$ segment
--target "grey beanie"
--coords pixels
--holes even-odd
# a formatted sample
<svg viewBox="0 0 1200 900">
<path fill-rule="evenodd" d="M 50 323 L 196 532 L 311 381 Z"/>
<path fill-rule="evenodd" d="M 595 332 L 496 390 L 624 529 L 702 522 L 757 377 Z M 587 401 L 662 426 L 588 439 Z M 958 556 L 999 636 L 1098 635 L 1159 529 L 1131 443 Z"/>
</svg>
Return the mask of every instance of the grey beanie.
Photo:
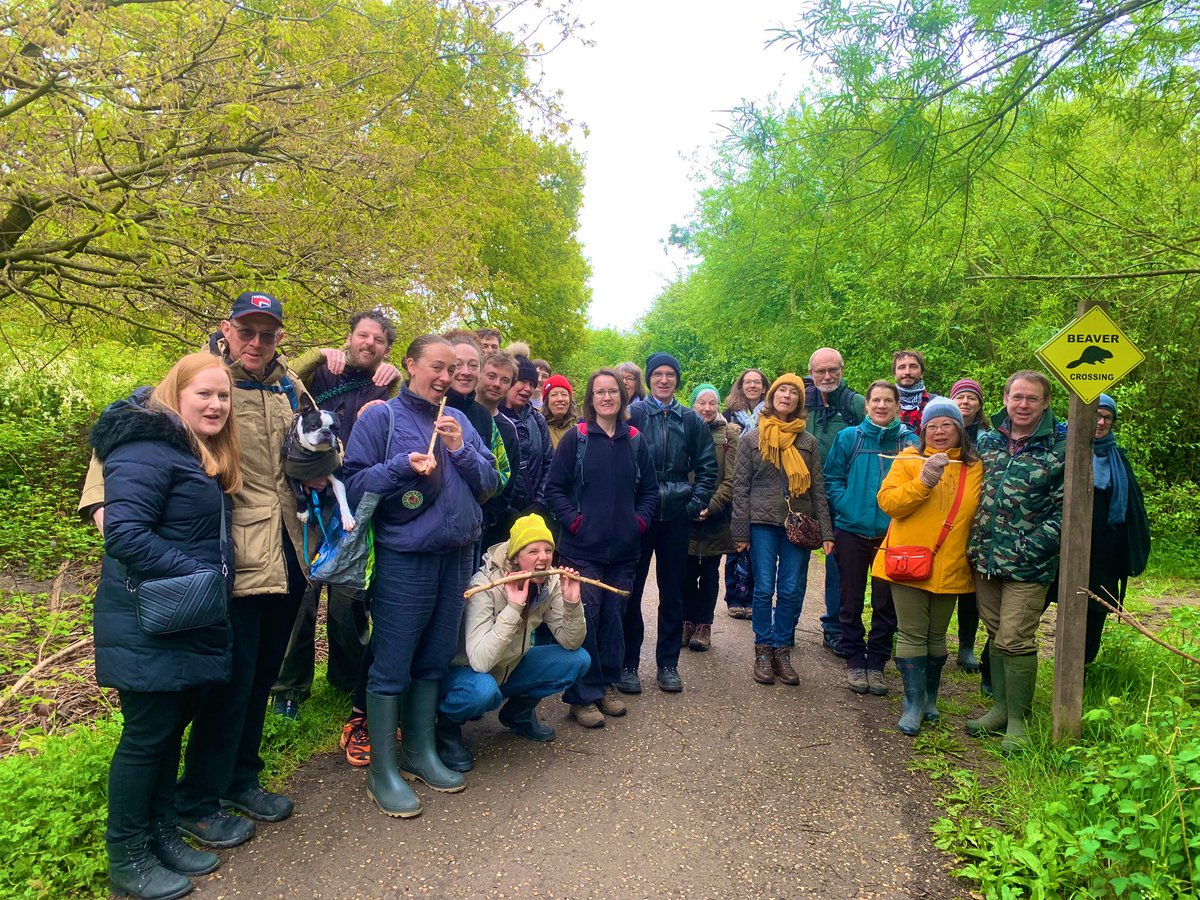
<svg viewBox="0 0 1200 900">
<path fill-rule="evenodd" d="M 930 399 L 923 412 L 921 422 L 922 431 L 932 419 L 940 417 L 948 417 L 953 419 L 960 427 L 965 428 L 963 417 L 956 403 L 944 397 L 938 396 Z"/>
</svg>

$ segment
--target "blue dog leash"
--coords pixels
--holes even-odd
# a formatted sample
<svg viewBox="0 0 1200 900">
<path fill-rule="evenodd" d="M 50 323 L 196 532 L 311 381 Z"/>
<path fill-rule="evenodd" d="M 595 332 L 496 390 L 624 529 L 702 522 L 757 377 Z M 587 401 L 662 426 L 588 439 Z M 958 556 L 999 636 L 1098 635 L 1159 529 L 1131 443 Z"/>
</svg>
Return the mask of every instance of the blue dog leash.
<svg viewBox="0 0 1200 900">
<path fill-rule="evenodd" d="M 323 521 L 318 492 L 313 489 L 310 493 L 311 515 L 315 515 L 319 526 L 323 536 L 323 540 L 327 541 L 329 536 Z M 306 522 L 303 527 L 303 551 L 306 559 L 311 564 L 313 559 L 309 554 L 309 528 Z"/>
</svg>

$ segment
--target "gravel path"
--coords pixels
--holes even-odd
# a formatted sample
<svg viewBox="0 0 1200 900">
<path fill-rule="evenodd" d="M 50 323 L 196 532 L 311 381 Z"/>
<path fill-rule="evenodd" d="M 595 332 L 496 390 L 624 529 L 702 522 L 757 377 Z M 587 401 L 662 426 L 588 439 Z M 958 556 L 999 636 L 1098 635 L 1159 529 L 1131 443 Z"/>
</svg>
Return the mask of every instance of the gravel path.
<svg viewBox="0 0 1200 900">
<path fill-rule="evenodd" d="M 971 896 L 965 884 L 947 875 L 951 860 L 931 846 L 927 824 L 936 813 L 929 780 L 906 769 L 911 741 L 897 731 L 899 675 L 888 667 L 889 698 L 855 695 L 844 686 L 844 663 L 819 647 L 823 568 L 814 563 L 793 661 L 803 681 L 799 687 L 756 685 L 750 677 L 753 641 L 749 621 L 729 619 L 719 601 L 711 651 L 681 656 L 684 694 L 664 695 L 653 685 L 653 595 L 645 599 L 648 636 L 643 654 L 644 694 L 630 699 L 630 714 L 591 732 L 566 719 L 567 706 L 552 698 L 541 703 L 541 719 L 558 729 L 557 741 L 534 745 L 498 726 L 494 714 L 463 729 L 478 759 L 464 792 L 446 796 L 418 786 L 425 810 L 416 820 L 395 820 L 381 815 L 364 793 L 365 770 L 348 767 L 340 754 L 316 758 L 295 777 L 290 790 L 298 811 L 286 823 L 263 825 L 252 843 L 224 854 L 224 867 L 198 884 L 198 895 L 229 897 L 599 897 L 612 898 L 689 897 L 951 898 Z"/>
</svg>

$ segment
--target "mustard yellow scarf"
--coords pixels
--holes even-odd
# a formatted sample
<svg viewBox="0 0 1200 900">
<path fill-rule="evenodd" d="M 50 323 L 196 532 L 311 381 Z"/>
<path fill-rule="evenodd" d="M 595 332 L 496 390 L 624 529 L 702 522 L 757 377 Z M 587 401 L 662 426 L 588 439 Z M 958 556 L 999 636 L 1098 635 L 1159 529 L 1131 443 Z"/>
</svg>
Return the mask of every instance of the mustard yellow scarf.
<svg viewBox="0 0 1200 900">
<path fill-rule="evenodd" d="M 810 474 L 802 456 L 795 446 L 796 438 L 806 427 L 805 419 L 801 417 L 786 422 L 770 415 L 760 415 L 758 423 L 758 438 L 760 453 L 765 461 L 784 471 L 788 480 L 789 493 L 793 496 L 801 496 L 810 489 Z"/>
</svg>

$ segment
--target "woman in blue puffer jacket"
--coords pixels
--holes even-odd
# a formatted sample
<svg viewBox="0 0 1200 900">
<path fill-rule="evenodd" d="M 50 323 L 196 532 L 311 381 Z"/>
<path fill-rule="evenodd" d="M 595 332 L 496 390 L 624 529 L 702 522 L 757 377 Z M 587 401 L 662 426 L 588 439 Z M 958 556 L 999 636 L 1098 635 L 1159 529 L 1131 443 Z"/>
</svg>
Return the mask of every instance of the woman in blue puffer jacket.
<svg viewBox="0 0 1200 900">
<path fill-rule="evenodd" d="M 862 620 L 867 577 L 873 561 L 887 531 L 890 519 L 879 507 L 875 496 L 892 464 L 888 457 L 918 442 L 918 436 L 898 419 L 899 393 L 897 386 L 885 380 L 871 383 L 866 395 L 867 418 L 857 426 L 837 433 L 825 462 L 826 491 L 833 511 L 835 534 L 835 556 L 841 575 L 841 608 L 842 646 L 847 662 L 849 687 L 856 693 L 886 694 L 882 671 L 890 656 L 897 623 L 889 584 L 881 579 L 872 579 L 870 635 L 866 636 Z"/>
<path fill-rule="evenodd" d="M 421 813 L 421 802 L 403 779 L 419 780 L 438 791 L 455 792 L 466 786 L 462 775 L 443 766 L 435 747 L 435 722 L 441 682 L 458 647 L 464 590 L 473 571 L 474 545 L 481 533 L 482 505 L 496 490 L 500 481 L 492 454 L 464 413 L 447 406 L 438 417 L 438 408 L 452 382 L 456 364 L 455 350 L 446 339 L 428 334 L 410 343 L 404 362 L 410 378 L 399 396 L 360 415 L 347 447 L 344 466 L 352 506 L 367 491 L 382 497 L 373 519 L 376 571 L 371 610 L 373 659 L 367 685 L 367 720 L 372 749 L 367 792 L 386 815 L 408 817 Z M 403 708 L 404 745 L 398 756 L 396 732 Z M 437 439 L 429 453 L 430 440 L 436 431 Z"/>
</svg>

